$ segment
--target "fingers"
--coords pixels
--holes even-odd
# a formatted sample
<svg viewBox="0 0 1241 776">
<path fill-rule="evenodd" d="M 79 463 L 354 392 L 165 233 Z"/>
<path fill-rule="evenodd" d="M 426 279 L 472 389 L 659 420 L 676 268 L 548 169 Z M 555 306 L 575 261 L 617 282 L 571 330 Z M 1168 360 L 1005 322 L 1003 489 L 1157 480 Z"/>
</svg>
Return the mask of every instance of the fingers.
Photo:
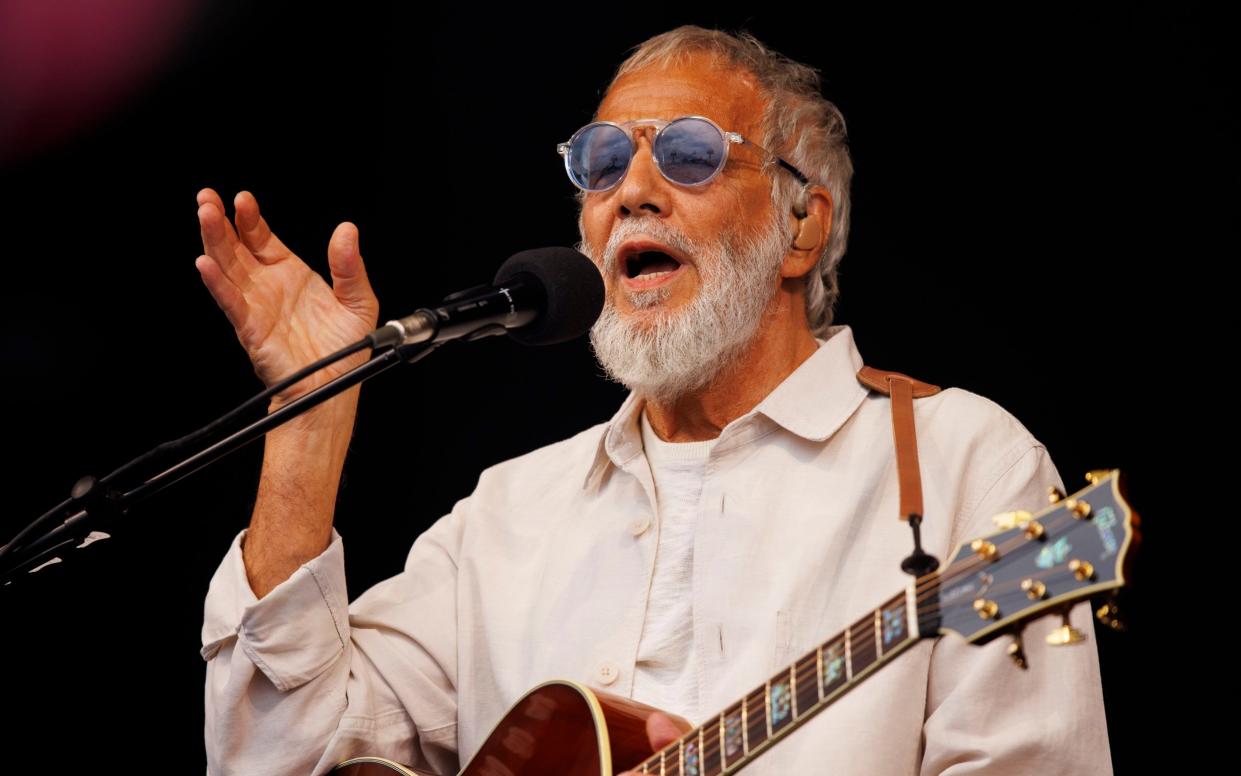
<svg viewBox="0 0 1241 776">
<path fill-rule="evenodd" d="M 245 316 L 246 304 L 243 294 L 225 275 L 212 257 L 208 255 L 201 255 L 195 260 L 195 265 L 210 293 L 235 329 L 240 329 Z"/>
<path fill-rule="evenodd" d="M 653 752 L 657 752 L 677 740 L 680 736 L 693 728 L 692 723 L 680 717 L 656 711 L 646 718 L 645 729 Z M 623 771 L 615 776 L 643 776 L 639 771 Z"/>
<path fill-rule="evenodd" d="M 329 242 L 328 257 L 333 289 L 338 300 L 345 306 L 373 322 L 378 317 L 378 302 L 372 289 L 359 251 L 357 226 L 349 222 L 342 222 L 335 230 Z"/>
<path fill-rule="evenodd" d="M 653 713 L 646 719 L 646 732 L 653 751 L 657 751 L 671 743 L 694 726 L 686 720 L 658 711 Z"/>
<path fill-rule="evenodd" d="M 291 251 L 273 234 L 265 220 L 260 213 L 257 201 L 253 194 L 247 191 L 237 193 L 234 202 L 236 215 L 235 220 L 240 238 L 254 257 L 264 264 L 271 264 L 291 256 Z"/>
<path fill-rule="evenodd" d="M 249 275 L 256 262 L 245 247 L 239 243 L 237 237 L 225 215 L 223 204 L 218 195 L 212 189 L 206 188 L 198 193 L 197 199 L 199 204 L 198 215 L 204 253 L 212 258 L 227 277 L 237 286 L 244 289 L 249 284 Z"/>
</svg>

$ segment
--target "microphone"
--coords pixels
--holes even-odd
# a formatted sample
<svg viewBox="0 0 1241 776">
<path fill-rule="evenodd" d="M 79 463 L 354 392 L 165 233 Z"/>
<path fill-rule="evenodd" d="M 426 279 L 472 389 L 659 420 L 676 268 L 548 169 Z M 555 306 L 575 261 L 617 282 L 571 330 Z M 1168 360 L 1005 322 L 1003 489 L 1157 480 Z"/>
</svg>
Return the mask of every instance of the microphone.
<svg viewBox="0 0 1241 776">
<path fill-rule="evenodd" d="M 409 316 L 391 321 L 367 336 L 373 348 L 429 342 L 443 342 L 462 337 L 472 338 L 507 333 L 514 339 L 526 345 L 554 344 L 575 338 L 587 332 L 597 319 L 602 309 L 605 291 L 601 274 L 595 265 L 581 253 L 571 248 L 554 246 L 523 251 L 510 257 L 499 269 L 492 285 L 479 286 L 450 294 L 436 308 L 422 308 Z"/>
</svg>

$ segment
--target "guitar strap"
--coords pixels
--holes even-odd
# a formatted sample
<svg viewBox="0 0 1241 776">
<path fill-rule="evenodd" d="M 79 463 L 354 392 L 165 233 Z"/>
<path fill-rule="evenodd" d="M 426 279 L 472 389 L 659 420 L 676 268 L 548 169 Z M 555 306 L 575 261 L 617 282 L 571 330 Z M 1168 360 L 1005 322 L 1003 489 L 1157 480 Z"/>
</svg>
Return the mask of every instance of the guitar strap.
<svg viewBox="0 0 1241 776">
<path fill-rule="evenodd" d="M 901 373 L 876 369 L 865 365 L 857 374 L 859 381 L 868 388 L 891 398 L 892 419 L 899 487 L 900 519 L 907 522 L 915 514 L 921 520 L 923 507 L 921 481 L 914 420 L 913 399 L 934 395 L 942 389 L 938 386 L 919 381 Z"/>
</svg>

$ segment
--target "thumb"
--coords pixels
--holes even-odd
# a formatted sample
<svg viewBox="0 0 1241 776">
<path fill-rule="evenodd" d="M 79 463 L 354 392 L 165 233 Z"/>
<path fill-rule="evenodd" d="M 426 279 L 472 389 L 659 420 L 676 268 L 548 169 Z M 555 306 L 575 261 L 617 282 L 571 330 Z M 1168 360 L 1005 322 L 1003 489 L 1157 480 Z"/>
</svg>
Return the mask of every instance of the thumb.
<svg viewBox="0 0 1241 776">
<path fill-rule="evenodd" d="M 359 234 L 356 225 L 343 221 L 335 230 L 329 242 L 328 255 L 333 291 L 342 305 L 369 318 L 378 316 L 377 301 L 368 279 L 359 249 Z"/>
<path fill-rule="evenodd" d="M 646 719 L 646 731 L 653 751 L 657 751 L 671 743 L 694 727 L 687 720 L 667 714 L 663 712 L 655 711 Z"/>
</svg>

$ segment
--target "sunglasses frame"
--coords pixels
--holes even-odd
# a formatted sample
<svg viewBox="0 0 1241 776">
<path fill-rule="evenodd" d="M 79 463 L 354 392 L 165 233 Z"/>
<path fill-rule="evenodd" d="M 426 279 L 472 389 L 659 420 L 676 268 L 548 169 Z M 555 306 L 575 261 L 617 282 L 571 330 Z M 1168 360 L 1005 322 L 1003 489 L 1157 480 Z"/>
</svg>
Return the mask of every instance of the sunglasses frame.
<svg viewBox="0 0 1241 776">
<path fill-rule="evenodd" d="M 745 144 L 754 148 L 770 161 L 775 161 L 790 172 L 804 185 L 809 185 L 809 179 L 794 166 L 761 146 L 748 140 L 738 133 L 724 130 L 709 118 L 699 115 L 685 115 L 671 120 L 653 119 L 637 119 L 624 122 L 598 121 L 585 125 L 574 133 L 568 141 L 557 144 L 557 152 L 563 157 L 566 173 L 576 187 L 587 193 L 606 192 L 620 185 L 627 175 L 638 150 L 634 129 L 639 126 L 656 126 L 656 132 L 652 142 L 652 158 L 661 175 L 671 183 L 681 186 L 694 187 L 705 185 L 714 179 L 724 168 L 728 160 L 729 150 L 733 144 Z M 667 126 L 689 119 L 704 121 L 719 133 L 723 147 L 722 157 L 716 169 L 704 180 L 694 183 L 686 183 L 674 180 L 664 171 L 654 150 Z M 570 150 L 582 134 L 593 128 L 606 125 L 619 128 L 630 141 L 630 155 L 624 171 L 616 181 L 607 187 L 595 189 L 584 188 L 575 178 L 570 165 Z"/>
</svg>

